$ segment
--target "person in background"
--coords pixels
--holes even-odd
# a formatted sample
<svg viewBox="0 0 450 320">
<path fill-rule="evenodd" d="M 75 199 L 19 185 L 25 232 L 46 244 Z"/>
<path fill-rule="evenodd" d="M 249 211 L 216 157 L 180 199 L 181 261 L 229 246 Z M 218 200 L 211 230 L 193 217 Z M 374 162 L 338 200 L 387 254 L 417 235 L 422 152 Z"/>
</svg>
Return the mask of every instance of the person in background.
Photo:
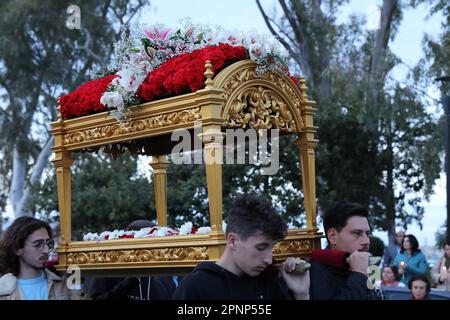
<svg viewBox="0 0 450 320">
<path fill-rule="evenodd" d="M 431 290 L 431 286 L 429 281 L 426 276 L 421 275 L 417 275 L 412 277 L 409 281 L 409 282 L 408 286 L 411 291 L 411 300 L 431 300 L 429 293 Z"/>
<path fill-rule="evenodd" d="M 432 277 L 433 281 L 436 285 L 436 288 L 441 290 L 450 291 L 450 241 L 448 241 L 443 244 L 444 253 L 440 260 L 436 264 L 432 270 Z"/>
<path fill-rule="evenodd" d="M 386 247 L 384 253 L 383 262 L 383 266 L 390 265 L 392 265 L 396 256 L 400 253 L 404 236 L 405 236 L 405 232 L 403 231 L 397 231 L 396 235 L 395 236 L 395 242 Z"/>
<path fill-rule="evenodd" d="M 426 259 L 424 255 L 419 248 L 419 244 L 417 239 L 414 235 L 410 234 L 404 237 L 401 251 L 394 260 L 393 265 L 397 267 L 401 277 L 401 281 L 406 285 L 408 285 L 411 278 L 417 275 L 427 276 L 426 275 L 428 272 L 428 267 Z"/>
<path fill-rule="evenodd" d="M 31 217 L 20 217 L 13 222 L 4 233 L 0 241 L 0 291 L 0 300 L 76 300 L 88 298 L 81 289 L 76 287 L 70 283 L 66 277 L 62 277 L 47 269 L 46 266 L 50 253 L 54 248 L 53 232 L 48 223 Z"/>
<path fill-rule="evenodd" d="M 400 277 L 398 273 L 398 270 L 396 266 L 384 266 L 382 274 L 382 279 L 375 284 L 378 286 L 388 286 L 401 287 L 405 287 L 407 286 L 400 281 Z"/>
</svg>

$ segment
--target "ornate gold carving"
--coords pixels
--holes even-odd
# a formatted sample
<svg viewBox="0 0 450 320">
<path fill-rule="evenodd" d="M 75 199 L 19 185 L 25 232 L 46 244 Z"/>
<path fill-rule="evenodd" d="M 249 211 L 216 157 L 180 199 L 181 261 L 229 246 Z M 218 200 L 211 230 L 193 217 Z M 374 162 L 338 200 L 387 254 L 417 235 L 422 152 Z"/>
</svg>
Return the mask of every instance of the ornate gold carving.
<svg viewBox="0 0 450 320">
<path fill-rule="evenodd" d="M 248 88 L 240 93 L 231 103 L 226 121 L 228 127 L 236 128 L 240 127 L 244 128 L 249 127 L 256 129 L 273 129 L 277 128 L 282 131 L 291 132 L 297 132 L 296 124 L 291 112 L 289 111 L 287 103 L 273 91 L 262 86 Z"/>
<path fill-rule="evenodd" d="M 131 133 L 168 126 L 196 121 L 201 118 L 200 108 L 196 106 L 196 108 L 163 114 L 143 119 L 131 121 L 123 124 L 116 124 L 103 126 L 85 130 L 69 133 L 64 136 L 64 144 L 68 145 L 71 144 L 95 140 L 107 137 L 116 136 Z"/>
<path fill-rule="evenodd" d="M 299 84 L 299 88 L 303 95 L 304 100 L 306 101 L 308 99 L 307 94 L 308 87 L 306 85 L 306 81 L 304 77 L 300 77 Z"/>
<path fill-rule="evenodd" d="M 247 69 L 240 70 L 232 75 L 228 79 L 223 86 L 224 91 L 225 91 L 223 96 L 225 101 L 226 102 L 233 91 L 235 89 L 240 85 L 245 82 L 249 80 L 251 80 L 255 78 L 255 72 L 254 68 L 245 68 Z"/>
<path fill-rule="evenodd" d="M 304 239 L 306 240 L 285 240 L 278 243 L 274 246 L 273 250 L 273 254 L 285 254 L 306 252 L 307 253 L 311 252 L 312 248 L 312 240 Z"/>
<path fill-rule="evenodd" d="M 143 262 L 172 261 L 195 260 L 208 260 L 209 258 L 207 250 L 207 247 L 182 247 L 178 248 L 171 248 L 128 250 L 117 250 L 99 251 L 85 252 L 69 253 L 67 258 L 68 264 L 78 264 L 76 265 L 89 264 L 118 263 Z"/>
<path fill-rule="evenodd" d="M 261 78 L 270 81 L 282 89 L 283 92 L 287 94 L 287 96 L 289 96 L 293 102 L 296 108 L 300 111 L 301 109 L 302 104 L 304 104 L 304 97 L 302 94 L 301 96 L 294 91 L 291 84 L 287 82 L 287 80 L 283 77 L 276 73 L 272 72 L 268 72 L 261 75 Z"/>
</svg>

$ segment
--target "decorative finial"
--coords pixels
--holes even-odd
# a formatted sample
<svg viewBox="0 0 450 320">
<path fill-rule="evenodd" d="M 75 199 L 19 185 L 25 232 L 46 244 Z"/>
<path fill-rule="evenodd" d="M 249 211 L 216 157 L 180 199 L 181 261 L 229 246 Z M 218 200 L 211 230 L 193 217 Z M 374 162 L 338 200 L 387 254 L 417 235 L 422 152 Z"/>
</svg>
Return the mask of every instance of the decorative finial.
<svg viewBox="0 0 450 320">
<path fill-rule="evenodd" d="M 58 97 L 57 104 L 57 120 L 58 122 L 62 122 L 63 121 L 61 112 L 60 97 Z"/>
<path fill-rule="evenodd" d="M 299 86 L 302 93 L 305 98 L 307 98 L 307 93 L 308 87 L 306 86 L 306 82 L 304 77 L 300 77 L 299 82 Z"/>
<path fill-rule="evenodd" d="M 205 62 L 205 66 L 206 70 L 204 74 L 206 78 L 205 84 L 205 88 L 208 89 L 214 88 L 213 87 L 213 82 L 212 78 L 214 74 L 212 70 L 212 65 L 210 60 L 206 60 Z"/>
</svg>

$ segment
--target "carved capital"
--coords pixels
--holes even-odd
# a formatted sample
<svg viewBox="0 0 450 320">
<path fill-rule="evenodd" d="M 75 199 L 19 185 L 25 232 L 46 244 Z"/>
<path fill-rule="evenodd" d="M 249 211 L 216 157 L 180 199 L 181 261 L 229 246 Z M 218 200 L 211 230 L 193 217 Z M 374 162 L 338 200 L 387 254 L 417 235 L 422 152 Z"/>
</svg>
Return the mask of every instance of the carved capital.
<svg viewBox="0 0 450 320">
<path fill-rule="evenodd" d="M 300 128 L 298 128 L 291 112 L 288 107 L 288 103 L 280 97 L 277 93 L 270 89 L 260 86 L 248 88 L 236 96 L 231 103 L 226 119 L 227 127 L 236 128 L 253 128 L 257 130 L 262 129 L 277 129 L 288 132 L 298 132 Z"/>
</svg>

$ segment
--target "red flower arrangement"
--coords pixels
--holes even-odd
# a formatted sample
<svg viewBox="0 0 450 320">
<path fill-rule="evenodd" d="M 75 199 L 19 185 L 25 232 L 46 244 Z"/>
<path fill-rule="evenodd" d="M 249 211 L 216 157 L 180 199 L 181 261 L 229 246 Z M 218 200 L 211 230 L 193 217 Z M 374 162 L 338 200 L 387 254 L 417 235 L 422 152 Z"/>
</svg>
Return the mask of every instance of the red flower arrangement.
<svg viewBox="0 0 450 320">
<path fill-rule="evenodd" d="M 299 83 L 299 79 L 297 77 L 293 76 L 289 76 L 293 83 L 294 83 L 297 87 Z"/>
<path fill-rule="evenodd" d="M 87 82 L 72 92 L 60 97 L 60 109 L 63 119 L 68 119 L 103 111 L 107 108 L 99 102 L 102 95 L 106 90 L 113 79 L 117 77 L 117 75 L 107 75 L 107 76 Z"/>
<path fill-rule="evenodd" d="M 225 63 L 238 61 L 246 58 L 246 49 L 243 47 L 236 47 L 225 44 L 221 44 L 217 46 L 211 46 L 196 50 L 192 52 L 183 54 L 167 61 L 148 75 L 139 88 L 136 95 L 146 101 L 151 101 L 163 97 L 182 94 L 190 92 L 195 92 L 204 86 L 205 61 L 210 60 L 212 64 L 212 71 L 215 73 L 224 66 Z"/>
<path fill-rule="evenodd" d="M 234 62 L 245 59 L 247 54 L 244 47 L 236 47 L 226 44 L 222 44 L 217 46 L 211 46 L 196 50 L 192 52 L 184 54 L 169 60 L 156 69 L 150 72 L 137 91 L 137 96 L 144 101 L 150 101 L 165 97 L 197 91 L 204 86 L 205 61 L 210 60 L 212 64 L 212 71 L 216 73 L 219 70 L 227 63 Z M 60 98 L 61 111 L 63 119 L 67 119 L 103 111 L 108 107 L 100 103 L 100 99 L 102 95 L 107 89 L 112 80 L 118 75 L 109 75 L 102 78 L 90 81 L 81 86 L 74 91 L 65 95 Z"/>
<path fill-rule="evenodd" d="M 112 74 L 96 80 L 89 81 L 84 84 L 75 90 L 61 97 L 58 104 L 61 106 L 61 112 L 63 119 L 69 119 L 97 112 L 105 111 L 106 107 L 99 102 L 102 95 L 106 90 L 113 79 L 118 75 Z"/>
</svg>

